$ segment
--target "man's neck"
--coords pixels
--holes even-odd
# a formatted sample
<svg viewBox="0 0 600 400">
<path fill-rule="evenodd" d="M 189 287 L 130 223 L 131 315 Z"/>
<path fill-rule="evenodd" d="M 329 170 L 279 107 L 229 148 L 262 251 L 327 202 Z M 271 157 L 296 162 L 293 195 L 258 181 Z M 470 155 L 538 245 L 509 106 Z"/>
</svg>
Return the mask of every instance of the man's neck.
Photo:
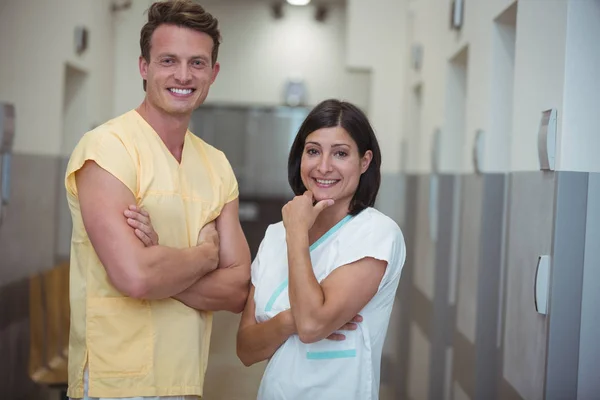
<svg viewBox="0 0 600 400">
<path fill-rule="evenodd" d="M 177 115 L 169 114 L 153 106 L 146 100 L 136 110 L 156 132 L 176 159 L 180 162 L 186 133 L 187 132 L 191 116 L 190 114 L 185 114 Z"/>
</svg>

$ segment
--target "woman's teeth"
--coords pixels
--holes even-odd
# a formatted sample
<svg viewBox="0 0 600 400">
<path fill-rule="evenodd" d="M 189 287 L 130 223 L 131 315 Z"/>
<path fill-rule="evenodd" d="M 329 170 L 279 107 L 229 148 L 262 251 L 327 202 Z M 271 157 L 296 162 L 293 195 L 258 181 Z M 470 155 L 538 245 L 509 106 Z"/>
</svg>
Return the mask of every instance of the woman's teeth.
<svg viewBox="0 0 600 400">
<path fill-rule="evenodd" d="M 315 179 L 318 184 L 325 185 L 331 185 L 337 182 L 337 180 L 327 180 Z"/>
</svg>

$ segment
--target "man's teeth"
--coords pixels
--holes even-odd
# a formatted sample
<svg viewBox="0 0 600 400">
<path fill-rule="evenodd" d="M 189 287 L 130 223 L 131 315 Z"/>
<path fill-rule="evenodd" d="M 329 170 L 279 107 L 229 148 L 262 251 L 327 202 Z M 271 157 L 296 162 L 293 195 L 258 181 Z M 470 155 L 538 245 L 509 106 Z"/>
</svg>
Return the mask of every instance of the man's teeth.
<svg viewBox="0 0 600 400">
<path fill-rule="evenodd" d="M 170 88 L 172 89 L 168 89 L 172 92 L 178 94 L 186 95 L 191 93 L 192 91 L 192 89 L 186 89 Z"/>
<path fill-rule="evenodd" d="M 317 183 L 325 185 L 329 185 L 333 184 L 337 182 L 337 180 L 324 180 L 316 179 Z"/>
</svg>

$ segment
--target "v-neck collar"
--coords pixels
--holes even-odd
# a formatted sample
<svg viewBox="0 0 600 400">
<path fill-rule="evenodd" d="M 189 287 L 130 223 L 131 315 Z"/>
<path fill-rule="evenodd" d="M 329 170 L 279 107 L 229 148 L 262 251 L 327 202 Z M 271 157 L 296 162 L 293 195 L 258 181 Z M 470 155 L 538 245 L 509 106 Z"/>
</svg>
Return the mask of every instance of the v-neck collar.
<svg viewBox="0 0 600 400">
<path fill-rule="evenodd" d="M 163 140 L 153 127 L 149 123 L 136 109 L 132 110 L 132 111 L 136 116 L 152 133 L 159 142 L 163 149 L 163 150 L 167 152 L 170 157 L 170 159 L 180 167 L 183 163 L 185 158 L 184 156 L 186 151 L 186 148 L 190 146 L 189 141 L 189 136 L 190 134 L 189 129 L 186 129 L 186 133 L 185 133 L 181 156 L 181 161 L 178 161 L 173 154 L 168 148 Z"/>
<path fill-rule="evenodd" d="M 331 236 L 336 232 L 349 221 L 351 220 L 353 216 L 352 215 L 348 215 L 331 228 L 323 235 L 317 240 L 309 247 L 309 251 L 313 251 L 318 247 Z"/>
</svg>

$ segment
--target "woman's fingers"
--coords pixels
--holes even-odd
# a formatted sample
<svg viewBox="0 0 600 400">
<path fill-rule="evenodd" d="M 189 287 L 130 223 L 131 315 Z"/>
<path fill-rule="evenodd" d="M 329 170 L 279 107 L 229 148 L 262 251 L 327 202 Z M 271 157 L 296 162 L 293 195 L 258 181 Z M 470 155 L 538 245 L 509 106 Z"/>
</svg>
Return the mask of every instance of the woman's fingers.
<svg viewBox="0 0 600 400">
<path fill-rule="evenodd" d="M 349 322 L 342 326 L 339 330 L 355 330 L 357 329 L 357 325 L 354 323 Z"/>
<path fill-rule="evenodd" d="M 345 335 L 337 333 L 333 333 L 327 337 L 328 340 L 337 341 L 342 341 L 346 339 Z"/>
</svg>

